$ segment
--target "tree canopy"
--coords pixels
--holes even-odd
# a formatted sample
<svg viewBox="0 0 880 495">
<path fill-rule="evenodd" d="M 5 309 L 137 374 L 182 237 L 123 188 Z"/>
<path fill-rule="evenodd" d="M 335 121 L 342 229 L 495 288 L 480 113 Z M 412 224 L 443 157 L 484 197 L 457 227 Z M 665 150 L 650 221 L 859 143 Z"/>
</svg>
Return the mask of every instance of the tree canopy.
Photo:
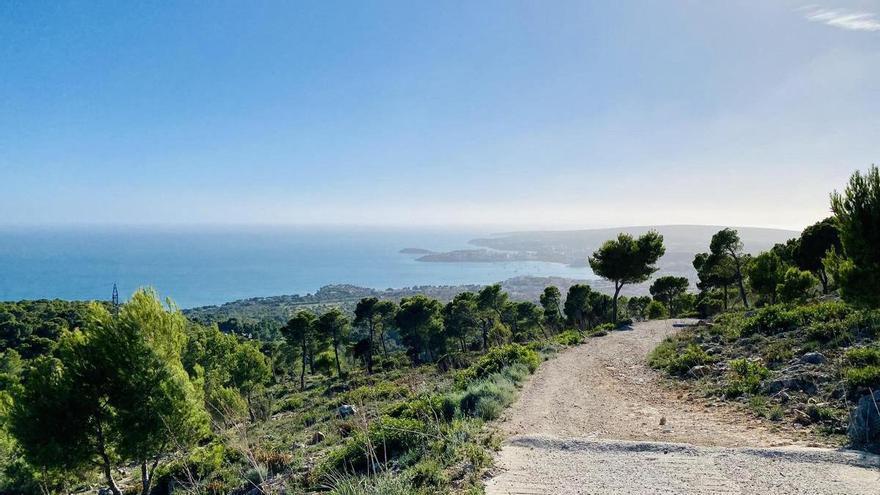
<svg viewBox="0 0 880 495">
<path fill-rule="evenodd" d="M 843 193 L 833 192 L 831 196 L 831 205 L 846 260 L 840 265 L 839 282 L 842 297 L 847 301 L 860 306 L 873 307 L 880 307 L 880 238 L 880 171 L 876 166 L 872 166 L 865 174 L 855 171 Z"/>
<path fill-rule="evenodd" d="M 676 299 L 685 293 L 689 285 L 687 278 L 674 276 L 664 276 L 656 279 L 649 289 L 650 292 L 654 299 L 666 305 L 668 309 L 668 312 L 671 318 L 676 315 L 674 304 Z"/>
<path fill-rule="evenodd" d="M 655 231 L 651 231 L 635 239 L 630 234 L 620 233 L 617 238 L 605 242 L 589 259 L 589 264 L 595 274 L 614 282 L 615 287 L 612 305 L 613 309 L 613 322 L 617 322 L 617 301 L 621 288 L 626 284 L 645 282 L 657 270 L 656 263 L 665 252 L 663 244 L 663 237 Z"/>
</svg>

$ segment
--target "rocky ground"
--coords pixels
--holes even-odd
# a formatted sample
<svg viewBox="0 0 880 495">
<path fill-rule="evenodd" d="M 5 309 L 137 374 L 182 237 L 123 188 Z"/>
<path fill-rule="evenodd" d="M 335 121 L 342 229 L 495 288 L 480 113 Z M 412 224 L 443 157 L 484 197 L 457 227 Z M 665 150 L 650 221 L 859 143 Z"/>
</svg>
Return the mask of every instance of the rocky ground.
<svg viewBox="0 0 880 495">
<path fill-rule="evenodd" d="M 721 403 L 711 403 L 665 386 L 659 374 L 646 365 L 646 354 L 681 325 L 689 322 L 655 321 L 635 324 L 631 330 L 614 332 L 566 351 L 544 365 L 524 388 L 520 398 L 497 425 L 508 438 L 496 460 L 497 471 L 487 483 L 487 494 L 672 493 L 877 493 L 880 485 L 880 457 L 819 447 L 806 433 L 764 421 Z"/>
</svg>

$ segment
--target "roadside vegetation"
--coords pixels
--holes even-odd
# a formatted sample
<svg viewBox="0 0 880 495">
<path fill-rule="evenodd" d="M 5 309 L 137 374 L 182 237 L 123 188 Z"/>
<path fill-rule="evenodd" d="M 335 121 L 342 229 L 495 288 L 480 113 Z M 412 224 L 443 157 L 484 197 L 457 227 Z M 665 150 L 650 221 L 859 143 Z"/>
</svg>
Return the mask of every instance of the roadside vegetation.
<svg viewBox="0 0 880 495">
<path fill-rule="evenodd" d="M 0 305 L 0 493 L 78 493 L 102 490 L 113 495 L 182 493 L 225 494 L 329 492 L 338 494 L 403 493 L 477 493 L 499 441 L 484 427 L 514 401 L 520 384 L 557 350 L 594 338 L 648 315 L 653 299 L 619 297 L 616 313 L 614 299 L 585 285 L 573 285 L 564 298 L 556 287 L 547 287 L 537 302 L 514 300 L 496 284 L 457 294 L 445 302 L 417 293 L 395 301 L 365 296 L 349 311 L 331 306 L 319 311 L 296 309 L 285 324 L 244 333 L 187 319 L 170 300 L 163 303 L 152 289 L 139 290 L 122 306 L 96 302 L 30 301 Z M 653 232 L 643 239 L 611 240 L 631 247 L 617 260 L 625 266 L 622 282 L 650 277 L 663 240 Z M 640 245 L 655 253 L 646 257 Z"/>
<path fill-rule="evenodd" d="M 759 416 L 815 431 L 853 447 L 880 450 L 880 279 L 880 172 L 874 166 L 865 174 L 855 172 L 844 192 L 831 194 L 833 216 L 805 229 L 800 237 L 753 256 L 744 254 L 736 232 L 725 228 L 712 239 L 709 252 L 697 255 L 693 263 L 700 278 L 694 306 L 707 321 L 668 338 L 649 356 L 649 364 L 709 395 L 740 402 Z"/>
</svg>

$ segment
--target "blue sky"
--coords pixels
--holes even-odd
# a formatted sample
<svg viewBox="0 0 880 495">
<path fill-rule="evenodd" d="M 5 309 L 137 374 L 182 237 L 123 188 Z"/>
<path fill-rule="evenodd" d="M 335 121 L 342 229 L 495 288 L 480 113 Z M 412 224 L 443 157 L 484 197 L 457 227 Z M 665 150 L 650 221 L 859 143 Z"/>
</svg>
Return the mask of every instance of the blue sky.
<svg viewBox="0 0 880 495">
<path fill-rule="evenodd" d="M 801 227 L 828 214 L 828 192 L 843 185 L 850 172 L 880 161 L 880 2 L 703 1 L 255 2 L 37 2 L 12 0 L 0 5 L 0 224 L 127 223 L 294 223 L 299 224 L 482 225 L 548 228 L 683 223 Z"/>
</svg>

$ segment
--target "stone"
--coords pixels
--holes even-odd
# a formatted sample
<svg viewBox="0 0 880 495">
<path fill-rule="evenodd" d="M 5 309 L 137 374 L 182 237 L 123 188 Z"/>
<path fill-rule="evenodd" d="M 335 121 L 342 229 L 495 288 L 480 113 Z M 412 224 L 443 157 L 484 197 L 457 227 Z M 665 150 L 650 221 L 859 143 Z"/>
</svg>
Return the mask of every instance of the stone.
<svg viewBox="0 0 880 495">
<path fill-rule="evenodd" d="M 806 375 L 795 375 L 777 378 L 766 383 L 764 387 L 768 393 L 773 394 L 783 391 L 800 391 L 810 395 L 817 393 L 818 388 L 815 382 Z"/>
<path fill-rule="evenodd" d="M 337 415 L 344 419 L 357 413 L 357 409 L 354 405 L 342 405 L 338 407 L 336 411 Z"/>
<path fill-rule="evenodd" d="M 659 425 L 660 424 L 662 426 L 666 424 L 666 417 L 664 416 L 663 415 L 660 419 Z"/>
<path fill-rule="evenodd" d="M 848 433 L 849 438 L 853 445 L 857 447 L 876 447 L 880 446 L 880 390 L 876 390 L 873 395 L 867 394 L 860 398 L 855 409 L 851 412 Z"/>
<path fill-rule="evenodd" d="M 801 356 L 800 360 L 805 363 L 812 364 L 821 364 L 826 361 L 826 357 L 822 353 L 818 352 L 809 352 Z"/>
</svg>

